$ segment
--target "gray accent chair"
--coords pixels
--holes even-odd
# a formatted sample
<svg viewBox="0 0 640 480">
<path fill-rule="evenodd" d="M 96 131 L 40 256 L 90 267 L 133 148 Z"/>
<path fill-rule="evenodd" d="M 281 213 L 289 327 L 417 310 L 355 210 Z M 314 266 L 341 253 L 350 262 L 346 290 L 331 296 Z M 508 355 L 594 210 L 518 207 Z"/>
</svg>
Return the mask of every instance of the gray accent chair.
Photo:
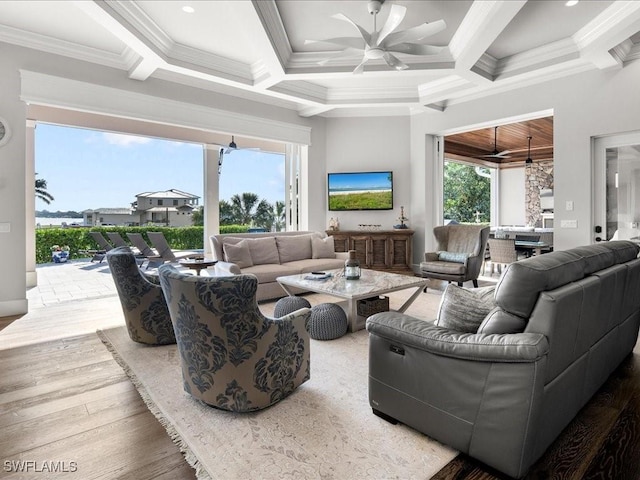
<svg viewBox="0 0 640 480">
<path fill-rule="evenodd" d="M 460 286 L 467 281 L 472 281 L 475 288 L 479 286 L 477 281 L 484 259 L 484 255 L 490 228 L 476 225 L 470 225 L 450 224 L 450 225 L 434 227 L 433 232 L 437 242 L 437 251 L 425 253 L 425 261 L 420 263 L 420 270 L 422 277 L 455 282 Z"/>
<path fill-rule="evenodd" d="M 129 247 L 116 247 L 105 254 L 121 303 L 129 336 L 135 342 L 153 345 L 176 344 L 174 332 L 166 302 L 161 287 L 149 282 L 141 272 L 137 264 L 135 256 Z"/>
<path fill-rule="evenodd" d="M 287 397 L 300 385 L 310 378 L 310 341 L 305 326 L 310 314 L 310 308 L 303 308 L 277 319 L 263 316 L 256 302 L 257 278 L 249 274 L 207 277 L 181 273 L 168 263 L 159 267 L 160 281 L 165 294 L 176 334 L 182 372 L 184 390 L 195 398 L 213 407 L 236 412 L 247 412 L 265 408 Z"/>
<path fill-rule="evenodd" d="M 369 398 L 371 407 L 384 418 L 402 422 L 513 477 L 522 477 L 633 349 L 637 340 L 640 323 L 640 270 L 639 247 L 630 241 L 614 241 L 545 254 L 513 263 L 507 267 L 495 290 L 496 307 L 482 319 L 477 333 L 464 333 L 395 312 L 379 313 L 368 318 L 369 344 Z"/>
</svg>

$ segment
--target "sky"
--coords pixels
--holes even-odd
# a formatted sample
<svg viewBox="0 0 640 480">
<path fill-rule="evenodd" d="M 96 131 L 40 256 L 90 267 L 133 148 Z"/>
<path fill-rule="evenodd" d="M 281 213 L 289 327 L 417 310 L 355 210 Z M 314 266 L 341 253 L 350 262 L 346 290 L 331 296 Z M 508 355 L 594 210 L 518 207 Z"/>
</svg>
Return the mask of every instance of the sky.
<svg viewBox="0 0 640 480">
<path fill-rule="evenodd" d="M 47 180 L 47 191 L 56 199 L 48 205 L 41 200 L 36 199 L 36 210 L 61 211 L 82 211 L 88 209 L 129 207 L 139 193 L 177 189 L 200 196 L 199 205 L 203 204 L 203 145 L 38 123 L 36 128 L 35 145 L 35 164 L 36 178 Z M 250 150 L 236 150 L 224 156 L 220 182 L 220 199 L 228 200 L 235 194 L 251 192 L 272 203 L 278 200 L 284 201 L 284 155 L 273 154 Z"/>
</svg>

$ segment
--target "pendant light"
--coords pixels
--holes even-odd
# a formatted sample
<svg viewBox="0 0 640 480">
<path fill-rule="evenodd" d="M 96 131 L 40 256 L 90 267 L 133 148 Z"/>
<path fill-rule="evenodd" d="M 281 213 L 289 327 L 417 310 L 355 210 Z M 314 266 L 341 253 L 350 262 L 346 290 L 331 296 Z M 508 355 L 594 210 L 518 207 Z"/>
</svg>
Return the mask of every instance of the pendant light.
<svg viewBox="0 0 640 480">
<path fill-rule="evenodd" d="M 525 160 L 525 164 L 532 164 L 533 162 L 530 155 L 531 142 L 532 138 L 531 136 L 528 136 L 528 148 L 527 159 Z"/>
</svg>

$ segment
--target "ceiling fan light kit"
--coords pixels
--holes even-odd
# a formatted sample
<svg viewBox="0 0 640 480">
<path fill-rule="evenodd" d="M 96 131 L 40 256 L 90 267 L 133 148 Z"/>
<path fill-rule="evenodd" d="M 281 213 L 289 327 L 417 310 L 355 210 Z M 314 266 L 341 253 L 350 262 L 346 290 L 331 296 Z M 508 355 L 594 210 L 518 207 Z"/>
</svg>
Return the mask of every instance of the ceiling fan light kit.
<svg viewBox="0 0 640 480">
<path fill-rule="evenodd" d="M 426 23 L 401 31 L 395 31 L 406 15 L 406 7 L 392 3 L 387 19 L 381 29 L 377 31 L 377 16 L 381 11 L 384 0 L 372 0 L 367 3 L 367 9 L 373 17 L 373 31 L 370 33 L 345 15 L 340 13 L 332 17 L 350 23 L 358 30 L 360 37 L 342 37 L 316 41 L 308 40 L 304 43 L 328 43 L 344 47 L 343 50 L 318 62 L 322 66 L 331 60 L 358 54 L 363 54 L 360 64 L 352 71 L 356 74 L 363 73 L 365 63 L 371 60 L 378 60 L 383 59 L 389 67 L 398 70 L 404 70 L 410 68 L 393 53 L 413 55 L 435 55 L 441 51 L 443 47 L 414 43 L 434 34 L 438 33 L 446 28 L 446 23 L 442 20 L 430 23 Z"/>
<path fill-rule="evenodd" d="M 533 162 L 530 155 L 531 145 L 532 136 L 528 136 L 528 146 L 527 159 L 525 160 L 525 164 L 532 164 Z"/>
</svg>

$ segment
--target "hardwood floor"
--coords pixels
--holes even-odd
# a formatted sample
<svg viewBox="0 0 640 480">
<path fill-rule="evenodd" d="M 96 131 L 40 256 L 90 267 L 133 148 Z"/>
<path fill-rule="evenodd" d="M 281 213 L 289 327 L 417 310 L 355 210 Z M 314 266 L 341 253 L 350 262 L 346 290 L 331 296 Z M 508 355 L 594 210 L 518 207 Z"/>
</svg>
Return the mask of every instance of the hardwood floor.
<svg viewBox="0 0 640 480">
<path fill-rule="evenodd" d="M 95 334 L 95 329 L 123 323 L 121 309 L 116 297 L 82 300 L 34 310 L 24 317 L 0 320 L 0 412 L 0 478 L 15 479 L 81 478 L 86 479 L 195 479 L 195 473 L 160 424 L 149 411 L 128 378 Z M 529 473 L 528 479 L 591 479 L 640 480 L 640 341 L 633 352 L 567 428 Z M 434 480 L 485 480 L 506 478 L 498 473 L 462 454 L 434 476 Z M 77 472 L 42 474 L 45 460 L 60 468 L 76 468 Z M 7 461 L 14 471 L 17 461 L 23 461 L 24 472 L 7 471 Z"/>
<path fill-rule="evenodd" d="M 71 303 L 48 309 L 38 309 L 22 318 L 1 324 L 4 328 L 0 337 L 0 479 L 46 479 L 71 478 L 94 479 L 195 479 L 195 473 L 161 425 L 150 412 L 129 379 L 95 334 L 95 320 L 105 316 L 109 325 L 121 321 L 117 298 Z M 89 325 L 86 329 L 93 332 L 70 337 L 67 332 L 77 328 L 81 321 Z M 117 308 L 112 312 L 104 304 L 114 302 Z"/>
</svg>

